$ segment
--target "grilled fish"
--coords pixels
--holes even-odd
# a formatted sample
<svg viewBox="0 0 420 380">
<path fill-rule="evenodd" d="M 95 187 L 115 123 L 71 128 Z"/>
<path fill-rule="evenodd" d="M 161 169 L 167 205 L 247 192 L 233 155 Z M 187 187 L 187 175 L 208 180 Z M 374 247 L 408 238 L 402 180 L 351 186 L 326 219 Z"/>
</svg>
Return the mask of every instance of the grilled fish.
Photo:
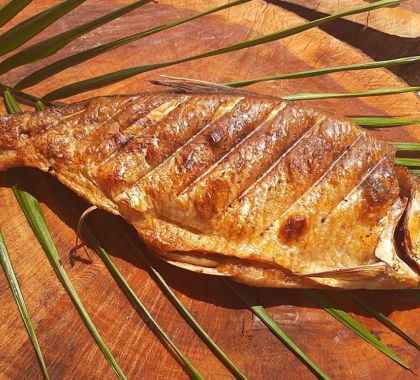
<svg viewBox="0 0 420 380">
<path fill-rule="evenodd" d="M 98 207 L 121 216 L 134 226 L 143 240 L 164 260 L 172 264 L 201 273 L 228 276 L 237 281 L 263 287 L 312 288 L 320 287 L 388 289 L 420 287 L 420 203 L 419 180 L 405 169 L 394 165 L 395 148 L 380 141 L 347 119 L 304 108 L 270 97 L 252 93 L 179 81 L 165 84 L 184 89 L 183 93 L 166 92 L 100 97 L 72 104 L 52 107 L 36 113 L 27 112 L 0 117 L 0 170 L 23 166 L 34 167 L 50 173 L 75 192 Z"/>
</svg>

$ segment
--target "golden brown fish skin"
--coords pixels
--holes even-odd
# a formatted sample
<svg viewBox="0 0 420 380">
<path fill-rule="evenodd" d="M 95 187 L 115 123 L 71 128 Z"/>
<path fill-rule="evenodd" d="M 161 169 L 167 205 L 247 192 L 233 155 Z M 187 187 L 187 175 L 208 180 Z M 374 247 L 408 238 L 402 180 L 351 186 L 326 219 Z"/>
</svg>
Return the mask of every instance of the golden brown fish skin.
<svg viewBox="0 0 420 380">
<path fill-rule="evenodd" d="M 153 93 L 130 96 L 101 97 L 36 113 L 0 117 L 0 171 L 17 166 L 31 166 L 50 172 L 66 185 L 97 206 L 122 216 L 134 225 L 145 242 L 166 260 L 190 270 L 228 276 L 251 285 L 282 287 L 401 288 L 420 286 L 417 269 L 408 265 L 418 257 L 418 209 L 415 202 L 416 190 L 408 191 L 410 214 L 407 218 L 405 243 L 409 264 L 399 258 L 394 239 L 394 231 L 407 203 L 400 198 L 400 184 L 394 169 L 395 149 L 378 141 L 346 119 L 296 107 L 271 97 L 237 92 L 228 93 L 188 94 Z"/>
</svg>

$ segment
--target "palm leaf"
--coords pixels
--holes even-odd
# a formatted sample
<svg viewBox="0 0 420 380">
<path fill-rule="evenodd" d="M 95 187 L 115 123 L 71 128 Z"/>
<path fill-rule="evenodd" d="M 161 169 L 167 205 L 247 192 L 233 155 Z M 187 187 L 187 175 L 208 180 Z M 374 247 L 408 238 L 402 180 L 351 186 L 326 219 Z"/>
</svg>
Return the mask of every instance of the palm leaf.
<svg viewBox="0 0 420 380">
<path fill-rule="evenodd" d="M 153 0 L 139 0 L 118 9 L 105 15 L 57 35 L 30 46 L 15 54 L 0 63 L 0 74 L 3 74 L 12 69 L 41 59 L 51 56 L 77 38 L 132 11 L 152 1 Z"/>
<path fill-rule="evenodd" d="M 413 167 L 420 167 L 420 159 L 412 158 L 402 158 L 398 157 L 396 158 L 395 159 L 395 163 L 399 165 Z"/>
<path fill-rule="evenodd" d="M 5 54 L 19 47 L 53 23 L 60 18 L 84 2 L 86 0 L 66 0 L 53 6 L 15 26 L 0 36 L 0 56 Z"/>
<path fill-rule="evenodd" d="M 250 292 L 245 287 L 235 283 L 235 282 L 228 280 L 226 282 L 228 285 L 241 299 L 250 309 L 270 330 L 274 334 L 306 365 L 307 365 L 309 369 L 321 379 L 329 379 L 328 375 L 319 368 L 297 345 L 272 318 L 260 304 L 255 300 Z"/>
<path fill-rule="evenodd" d="M 234 375 L 238 379 L 247 379 L 245 375 L 240 370 L 227 356 L 208 334 L 182 303 L 159 272 L 143 252 L 139 248 L 132 238 L 128 235 L 124 229 L 120 228 L 120 232 L 124 235 L 125 240 L 128 241 L 133 250 L 137 253 L 150 272 L 165 294 L 172 303 L 197 334 L 212 350 L 217 356 Z"/>
<path fill-rule="evenodd" d="M 313 100 L 317 99 L 338 98 L 366 97 L 375 96 L 379 96 L 399 94 L 403 93 L 420 91 L 420 86 L 404 87 L 389 88 L 377 89 L 369 91 L 362 92 L 340 93 L 301 93 L 290 95 L 281 96 L 280 98 L 286 100 L 291 100 L 295 101 L 300 100 Z"/>
<path fill-rule="evenodd" d="M 168 335 L 157 322 L 129 285 L 121 273 L 111 259 L 109 255 L 87 228 L 84 228 L 84 233 L 88 238 L 90 243 L 101 259 L 104 263 L 111 274 L 133 306 L 144 316 L 151 326 L 170 346 L 173 349 L 195 379 L 200 380 L 204 380 L 203 376 L 198 371 L 189 361 L 179 348 L 177 347 Z"/>
<path fill-rule="evenodd" d="M 9 89 L 6 89 L 4 92 L 3 97 L 4 95 L 4 101 L 8 112 L 11 113 L 16 113 L 21 112 L 21 110 L 18 104 L 14 99 Z"/>
<path fill-rule="evenodd" d="M 13 94 L 14 98 L 18 98 L 18 99 L 28 103 L 31 104 L 35 105 L 37 101 L 41 100 L 37 97 L 18 90 L 16 90 L 2 83 L 0 83 L 0 90 L 4 92 L 6 90 L 9 94 Z M 48 102 L 44 102 L 45 104 L 50 105 L 52 104 Z"/>
<path fill-rule="evenodd" d="M 274 75 L 262 77 L 239 81 L 233 81 L 224 83 L 224 85 L 232 87 L 243 87 L 257 83 L 268 81 L 291 79 L 304 78 L 328 74 L 345 71 L 354 71 L 389 67 L 402 64 L 406 64 L 418 61 L 420 61 L 420 56 L 415 56 L 411 57 L 407 57 L 394 59 L 390 60 L 369 62 L 333 67 L 296 72 Z"/>
<path fill-rule="evenodd" d="M 236 0 L 208 10 L 175 21 L 169 22 L 163 25 L 156 27 L 137 33 L 131 35 L 112 42 L 101 45 L 64 58 L 46 66 L 38 70 L 21 80 L 15 87 L 17 89 L 22 89 L 33 86 L 54 75 L 76 65 L 87 61 L 93 58 L 137 40 L 196 19 L 208 15 L 218 12 L 225 9 L 251 1 L 252 0 Z"/>
<path fill-rule="evenodd" d="M 420 351 L 420 345 L 412 338 L 403 331 L 397 326 L 388 318 L 382 313 L 368 303 L 361 297 L 357 295 L 353 292 L 346 292 L 347 295 L 362 307 L 370 312 L 378 320 L 391 330 L 397 334 L 402 338 L 415 347 Z"/>
<path fill-rule="evenodd" d="M 9 21 L 23 9 L 30 3 L 34 0 L 14 0 L 9 2 L 8 2 L 0 8 L 0 28 L 6 24 Z"/>
<path fill-rule="evenodd" d="M 172 61 L 165 62 L 133 67 L 102 75 L 70 84 L 55 90 L 45 95 L 43 99 L 48 101 L 66 98 L 78 94 L 91 90 L 103 87 L 118 82 L 136 75 L 157 69 L 195 60 L 240 50 L 285 38 L 292 35 L 305 31 L 345 16 L 369 11 L 387 6 L 399 4 L 401 0 L 381 0 L 371 4 L 337 13 L 287 29 L 262 36 L 257 38 L 244 41 L 222 48 L 191 56 Z"/>
<path fill-rule="evenodd" d="M 388 142 L 393 145 L 397 148 L 398 151 L 419 151 L 420 149 L 420 145 L 419 143 L 403 142 Z"/>
<path fill-rule="evenodd" d="M 59 255 L 51 236 L 38 200 L 30 194 L 22 190 L 16 186 L 13 186 L 13 192 L 33 231 L 38 239 L 48 258 L 57 276 L 71 298 L 83 321 L 102 352 L 105 358 L 109 363 L 117 375 L 119 379 L 127 379 L 113 356 L 111 352 L 96 328 L 87 312 L 66 272 L 60 263 Z"/>
<path fill-rule="evenodd" d="M 386 355 L 404 368 L 409 369 L 408 364 L 388 347 L 380 341 L 371 333 L 358 322 L 348 314 L 342 310 L 341 310 L 326 297 L 319 292 L 314 290 L 306 290 L 305 293 L 311 300 L 317 304 L 338 321 L 358 335 L 372 346 Z"/>
<path fill-rule="evenodd" d="M 352 117 L 352 120 L 356 123 L 361 126 L 367 127 L 378 128 L 376 127 L 382 128 L 398 126 L 420 124 L 420 120 L 414 119 L 403 119 L 387 117 Z"/>
<path fill-rule="evenodd" d="M 34 330 L 32 324 L 29 314 L 26 307 L 19 283 L 16 277 L 8 252 L 2 233 L 0 232 L 0 264 L 4 272 L 15 301 L 33 347 L 43 375 L 44 379 L 48 380 L 49 376 L 45 362 Z"/>
</svg>

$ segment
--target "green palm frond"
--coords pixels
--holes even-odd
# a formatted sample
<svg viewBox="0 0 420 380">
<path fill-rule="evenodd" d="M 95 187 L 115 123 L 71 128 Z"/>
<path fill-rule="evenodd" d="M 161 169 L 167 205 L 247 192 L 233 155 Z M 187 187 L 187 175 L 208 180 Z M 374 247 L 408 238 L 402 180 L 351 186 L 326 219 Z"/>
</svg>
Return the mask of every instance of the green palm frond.
<svg viewBox="0 0 420 380">
<path fill-rule="evenodd" d="M 57 276 L 71 298 L 82 319 L 104 356 L 111 366 L 119 379 L 126 379 L 125 375 L 98 331 L 79 297 L 67 273 L 61 265 L 58 252 L 53 241 L 39 203 L 37 199 L 30 194 L 21 189 L 13 185 L 13 191 L 18 202 L 28 222 L 39 241 L 47 256 Z"/>
<path fill-rule="evenodd" d="M 395 159 L 395 163 L 399 165 L 411 167 L 420 167 L 420 159 L 414 158 L 404 158 L 398 157 L 396 158 Z"/>
<path fill-rule="evenodd" d="M 30 46 L 15 54 L 0 63 L 0 75 L 5 73 L 12 69 L 50 56 L 63 48 L 72 41 L 81 36 L 132 11 L 152 1 L 153 0 L 140 0 L 120 8 L 110 13 L 57 35 Z"/>
<path fill-rule="evenodd" d="M 14 0 L 7 2 L 2 6 L 0 6 L 0 28 L 3 26 L 15 16 L 23 9 L 33 1 L 34 0 Z"/>
<path fill-rule="evenodd" d="M 66 0 L 55 5 L 36 15 L 20 23 L 1 35 L 0 36 L 0 56 L 10 52 L 19 47 L 46 28 L 72 10 L 87 0 Z"/>
<path fill-rule="evenodd" d="M 362 307 L 370 312 L 375 318 L 386 326 L 392 331 L 394 332 L 409 343 L 415 347 L 420 351 L 420 345 L 411 337 L 403 331 L 397 326 L 388 318 L 382 313 L 372 306 L 361 297 L 356 294 L 352 292 L 347 291 L 346 294 L 358 304 Z"/>
<path fill-rule="evenodd" d="M 305 71 L 280 74 L 262 77 L 239 81 L 234 81 L 223 83 L 225 85 L 231 87 L 243 87 L 262 82 L 278 80 L 292 79 L 305 78 L 346 71 L 352 71 L 365 70 L 379 68 L 383 68 L 420 61 L 420 56 L 399 58 L 390 60 L 367 62 L 356 64 L 346 65 Z"/>
<path fill-rule="evenodd" d="M 15 100 L 9 89 L 6 89 L 3 94 L 5 104 L 8 112 L 12 114 L 21 112 L 21 110 L 18 104 Z"/>
<path fill-rule="evenodd" d="M 182 303 L 159 272 L 147 257 L 139 248 L 137 245 L 124 229 L 120 227 L 120 232 L 126 241 L 128 241 L 132 249 L 136 252 L 152 275 L 162 290 L 178 311 L 183 316 L 186 321 L 215 354 L 235 376 L 238 379 L 246 380 L 247 379 L 240 369 L 235 365 L 210 336 Z"/>
<path fill-rule="evenodd" d="M 342 93 L 301 93 L 290 95 L 281 96 L 282 99 L 287 100 L 291 100 L 295 101 L 300 100 L 308 100 L 327 99 L 331 99 L 333 98 L 340 99 L 358 97 L 362 97 L 379 96 L 399 94 L 411 92 L 415 92 L 420 91 L 420 86 L 410 86 L 406 87 L 386 88 L 381 89 L 377 89 L 369 91 L 360 92 Z"/>
<path fill-rule="evenodd" d="M 420 124 L 420 120 L 416 119 L 403 119 L 388 117 L 352 117 L 352 120 L 359 125 L 364 127 L 379 128 L 385 128 L 398 126 L 409 125 L 413 125 Z"/>
<path fill-rule="evenodd" d="M 19 283 L 16 277 L 11 260 L 10 259 L 6 245 L 1 230 L 0 232 L 0 264 L 4 272 L 15 301 L 33 347 L 44 378 L 45 380 L 49 380 L 49 376 L 48 372 L 33 326 L 23 298 Z"/>
<path fill-rule="evenodd" d="M 336 19 L 355 14 L 367 12 L 372 10 L 388 6 L 399 4 L 401 0 L 381 0 L 371 4 L 348 10 L 328 16 L 293 27 L 256 38 L 240 42 L 226 47 L 187 57 L 172 61 L 133 67 L 102 75 L 70 84 L 55 90 L 45 95 L 43 99 L 50 101 L 65 98 L 88 91 L 106 86 L 127 79 L 136 75 L 157 69 L 191 61 L 236 51 L 278 40 L 291 36 L 327 23 Z"/>
<path fill-rule="evenodd" d="M 80 64 L 100 55 L 118 48 L 135 41 L 185 23 L 235 6 L 251 1 L 252 0 L 236 0 L 208 10 L 174 21 L 119 39 L 69 56 L 48 65 L 34 72 L 21 80 L 15 87 L 15 89 L 24 89 L 33 86 L 54 75 L 76 65 Z"/>
<path fill-rule="evenodd" d="M 250 309 L 270 330 L 274 334 L 300 359 L 307 365 L 309 369 L 321 379 L 328 380 L 329 376 L 317 366 L 281 328 L 272 318 L 267 312 L 254 298 L 250 292 L 246 287 L 229 280 L 225 280 L 227 284 Z"/>
<path fill-rule="evenodd" d="M 113 277 L 132 304 L 146 319 L 150 325 L 169 345 L 175 352 L 184 364 L 193 377 L 198 380 L 204 380 L 203 376 L 198 371 L 190 362 L 180 349 L 175 344 L 163 329 L 157 322 L 129 285 L 129 284 L 115 265 L 107 252 L 99 243 L 93 235 L 86 229 L 85 229 L 84 233 L 90 235 L 89 240 L 93 244 L 93 248 L 98 254 Z"/>
<path fill-rule="evenodd" d="M 397 149 L 399 151 L 419 151 L 420 149 L 420 143 L 402 142 L 390 142 L 390 144 L 394 145 Z"/>
<path fill-rule="evenodd" d="M 311 300 L 321 307 L 334 318 L 358 335 L 372 346 L 386 355 L 404 368 L 409 369 L 408 364 L 388 347 L 380 341 L 364 327 L 347 313 L 345 311 L 341 310 L 329 300 L 326 296 L 315 290 L 306 290 L 305 293 Z"/>
</svg>

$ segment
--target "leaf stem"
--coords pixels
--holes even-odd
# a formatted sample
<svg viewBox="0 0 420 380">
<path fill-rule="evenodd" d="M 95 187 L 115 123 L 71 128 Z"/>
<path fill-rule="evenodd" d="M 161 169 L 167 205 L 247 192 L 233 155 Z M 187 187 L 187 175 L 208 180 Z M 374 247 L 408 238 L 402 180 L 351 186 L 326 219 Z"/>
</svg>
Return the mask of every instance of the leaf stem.
<svg viewBox="0 0 420 380">
<path fill-rule="evenodd" d="M 8 252 L 2 233 L 0 232 L 0 264 L 4 272 L 15 301 L 29 337 L 35 351 L 38 362 L 45 380 L 49 380 L 49 375 L 35 332 L 32 325 L 31 320 L 24 301 L 23 295 L 21 291 L 20 286 L 15 274 Z"/>
<path fill-rule="evenodd" d="M 231 87 L 243 87 L 262 82 L 269 81 L 303 78 L 316 76 L 345 71 L 349 71 L 364 70 L 378 68 L 388 67 L 396 65 L 405 64 L 420 61 L 420 56 L 414 56 L 410 57 L 406 57 L 388 60 L 368 62 L 332 67 L 311 70 L 299 72 L 295 72 L 261 77 L 239 81 L 234 81 L 223 83 L 225 85 Z"/>
</svg>

